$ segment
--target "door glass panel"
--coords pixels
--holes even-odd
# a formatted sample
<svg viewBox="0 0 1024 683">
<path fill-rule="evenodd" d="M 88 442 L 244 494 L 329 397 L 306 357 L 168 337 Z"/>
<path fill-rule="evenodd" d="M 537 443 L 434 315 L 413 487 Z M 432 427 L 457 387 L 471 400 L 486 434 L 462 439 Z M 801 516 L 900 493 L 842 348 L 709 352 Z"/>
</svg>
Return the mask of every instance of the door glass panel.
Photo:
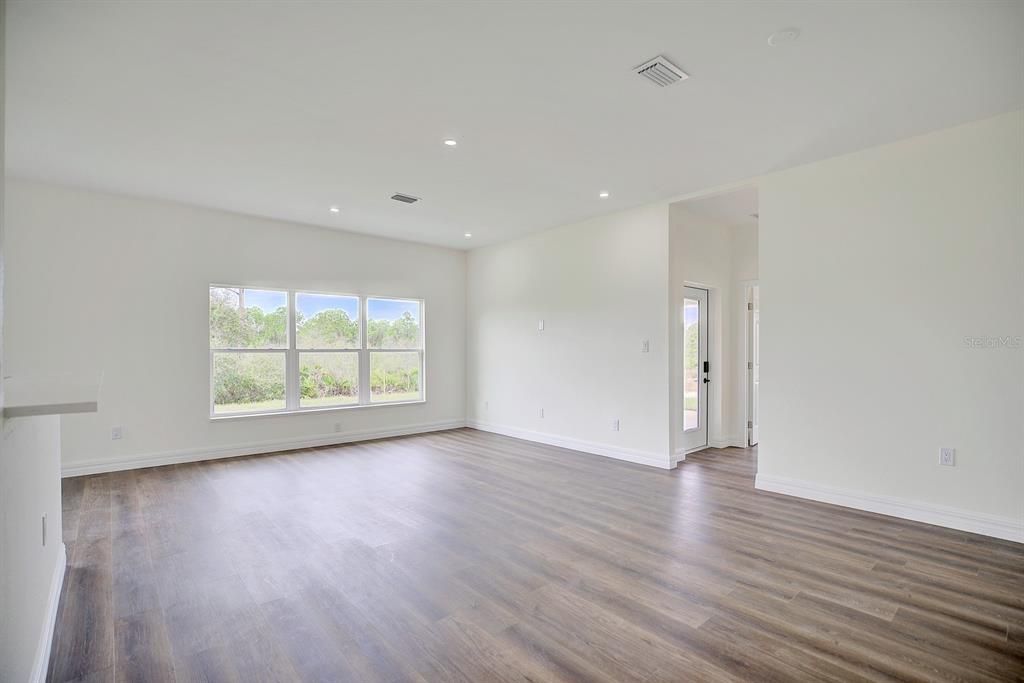
<svg viewBox="0 0 1024 683">
<path fill-rule="evenodd" d="M 699 407 L 699 391 L 700 381 L 699 374 L 700 308 L 699 301 L 695 299 L 685 298 L 683 306 L 683 353 L 684 431 L 698 429 L 700 422 Z"/>
</svg>

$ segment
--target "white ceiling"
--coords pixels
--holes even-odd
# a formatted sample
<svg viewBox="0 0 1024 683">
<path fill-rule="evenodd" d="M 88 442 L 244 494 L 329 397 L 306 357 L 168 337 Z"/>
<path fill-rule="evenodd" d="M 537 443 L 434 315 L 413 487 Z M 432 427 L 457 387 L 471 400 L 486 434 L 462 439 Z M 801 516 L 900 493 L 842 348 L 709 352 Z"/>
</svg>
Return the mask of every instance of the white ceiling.
<svg viewBox="0 0 1024 683">
<path fill-rule="evenodd" d="M 743 188 L 697 199 L 688 200 L 681 203 L 687 211 L 709 218 L 716 222 L 726 226 L 751 226 L 758 225 L 759 220 L 756 215 L 759 211 L 758 192 L 757 187 L 749 186 Z"/>
<path fill-rule="evenodd" d="M 11 175 L 151 196 L 265 216 L 461 248 L 483 245 L 596 214 L 679 195 L 1024 106 L 1024 3 L 1020 2 L 563 2 L 8 2 L 7 163 Z M 662 52 L 692 77 L 662 90 L 632 73 L 631 68 Z M 770 49 L 768 34 L 791 25 L 802 29 L 798 43 Z M 388 199 L 396 191 L 424 198 L 413 206 Z M 459 139 L 455 149 L 441 145 L 445 137 Z"/>
</svg>

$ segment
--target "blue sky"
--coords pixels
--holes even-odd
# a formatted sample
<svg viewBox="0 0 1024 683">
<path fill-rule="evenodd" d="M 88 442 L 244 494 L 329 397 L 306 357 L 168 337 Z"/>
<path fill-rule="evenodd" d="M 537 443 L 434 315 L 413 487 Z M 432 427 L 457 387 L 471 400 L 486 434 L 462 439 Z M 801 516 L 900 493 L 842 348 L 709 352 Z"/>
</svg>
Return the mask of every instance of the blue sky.
<svg viewBox="0 0 1024 683">
<path fill-rule="evenodd" d="M 389 300 L 379 299 L 369 299 L 368 304 L 368 315 L 370 319 L 379 319 L 394 320 L 400 318 L 406 312 L 410 312 L 415 320 L 419 321 L 419 303 L 412 301 Z"/>
<path fill-rule="evenodd" d="M 697 305 L 684 305 L 683 311 L 684 317 L 684 326 L 687 327 L 698 320 L 699 314 L 699 309 Z"/>
<path fill-rule="evenodd" d="M 283 292 L 259 290 L 245 289 L 245 307 L 257 307 L 268 313 L 273 311 L 280 307 L 287 306 L 287 293 Z"/>
<path fill-rule="evenodd" d="M 307 319 L 324 310 L 339 308 L 346 311 L 351 319 L 358 319 L 358 298 L 323 294 L 297 293 L 296 298 L 297 310 Z M 411 313 L 415 319 L 419 320 L 419 302 L 370 298 L 368 302 L 370 319 L 398 320 L 405 312 Z M 287 305 L 287 292 L 245 289 L 245 302 L 247 307 L 258 307 L 267 313 Z"/>
<path fill-rule="evenodd" d="M 317 294 L 297 293 L 296 298 L 296 306 L 299 313 L 307 320 L 323 310 L 336 309 L 342 309 L 347 313 L 350 319 L 354 320 L 358 318 L 358 299 L 353 297 L 347 297 Z"/>
</svg>

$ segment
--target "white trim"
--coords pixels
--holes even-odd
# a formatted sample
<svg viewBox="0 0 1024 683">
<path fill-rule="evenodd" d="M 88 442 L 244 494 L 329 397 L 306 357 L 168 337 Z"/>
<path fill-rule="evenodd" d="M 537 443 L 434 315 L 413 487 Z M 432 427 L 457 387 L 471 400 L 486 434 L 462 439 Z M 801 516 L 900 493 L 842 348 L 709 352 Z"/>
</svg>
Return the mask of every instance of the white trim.
<svg viewBox="0 0 1024 683">
<path fill-rule="evenodd" d="M 698 448 L 690 449 L 688 450 L 682 447 L 677 447 L 673 454 L 673 463 L 677 466 L 680 462 L 684 462 L 688 453 L 700 449 Z"/>
<path fill-rule="evenodd" d="M 551 434 L 504 426 L 473 420 L 467 420 L 466 426 L 474 429 L 588 453 L 663 469 L 672 469 L 674 465 L 668 456 L 654 452 L 631 449 L 585 441 Z"/>
<path fill-rule="evenodd" d="M 1017 542 L 1024 543 L 1024 521 L 900 498 L 874 495 L 819 485 L 811 482 L 767 475 L 758 473 L 755 480 L 755 489 L 798 497 L 925 523 Z"/>
<path fill-rule="evenodd" d="M 417 434 L 461 428 L 465 426 L 464 420 L 450 420 L 430 423 L 415 424 L 388 429 L 326 434 L 301 438 L 264 441 L 213 447 L 206 447 L 159 452 L 123 459 L 105 459 L 73 464 L 62 468 L 62 477 L 69 477 L 191 462 L 333 445 L 376 439 Z"/>
<path fill-rule="evenodd" d="M 738 438 L 735 436 L 728 436 L 724 437 L 717 437 L 709 439 L 708 447 L 713 448 L 727 448 L 731 447 L 746 448 L 747 446 L 743 439 Z"/>
<path fill-rule="evenodd" d="M 741 304 L 739 323 L 743 330 L 741 357 L 738 361 L 740 364 L 742 379 L 740 383 L 740 393 L 742 397 L 743 409 L 743 419 L 741 430 L 743 434 L 742 447 L 751 447 L 750 439 L 752 430 L 748 425 L 752 422 L 751 403 L 751 389 L 752 371 L 748 365 L 753 362 L 752 349 L 752 325 L 753 311 L 747 309 L 748 303 L 754 303 L 753 288 L 759 286 L 759 279 L 742 280 L 739 284 L 743 292 Z M 758 291 L 758 305 L 760 295 Z"/>
<path fill-rule="evenodd" d="M 66 546 L 61 542 L 58 552 L 57 560 L 53 572 L 47 606 L 47 613 L 36 650 L 36 655 L 31 674 L 29 680 L 33 683 L 44 683 L 47 676 L 57 614 L 67 563 Z"/>
<path fill-rule="evenodd" d="M 224 413 L 208 418 L 209 422 L 214 423 L 224 421 L 253 418 L 274 417 L 289 415 L 343 411 L 384 406 L 401 406 L 421 404 L 426 404 L 426 399 L 417 399 L 419 400 L 384 402 L 361 404 L 342 404 L 330 406 L 301 407 L 294 410 L 283 409 L 279 410 L 255 412 L 240 412 Z"/>
</svg>

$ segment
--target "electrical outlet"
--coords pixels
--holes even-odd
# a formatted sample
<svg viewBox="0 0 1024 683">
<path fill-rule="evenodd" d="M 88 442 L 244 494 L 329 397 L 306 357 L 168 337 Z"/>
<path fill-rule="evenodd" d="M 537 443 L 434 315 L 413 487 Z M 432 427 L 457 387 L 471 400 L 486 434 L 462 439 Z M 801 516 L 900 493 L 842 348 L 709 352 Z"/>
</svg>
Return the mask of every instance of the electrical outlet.
<svg viewBox="0 0 1024 683">
<path fill-rule="evenodd" d="M 955 448 L 942 447 L 940 451 L 940 459 L 939 464 L 946 466 L 955 466 Z"/>
<path fill-rule="evenodd" d="M 619 431 L 620 429 L 620 420 L 618 419 L 614 419 L 611 424 L 611 427 L 612 431 Z"/>
<path fill-rule="evenodd" d="M 111 428 L 111 440 L 118 440 L 122 439 L 122 426 L 115 426 Z"/>
<path fill-rule="evenodd" d="M 641 349 L 642 353 L 648 353 L 650 350 L 650 344 L 649 340 L 643 340 L 642 342 Z"/>
<path fill-rule="evenodd" d="M 337 433 L 341 432 L 341 423 L 339 422 L 335 422 L 333 426 L 334 432 Z"/>
<path fill-rule="evenodd" d="M 539 418 L 544 418 L 544 408 L 540 408 L 539 411 Z"/>
<path fill-rule="evenodd" d="M 542 332 L 545 328 L 545 322 L 542 318 L 538 323 L 538 330 Z"/>
</svg>

